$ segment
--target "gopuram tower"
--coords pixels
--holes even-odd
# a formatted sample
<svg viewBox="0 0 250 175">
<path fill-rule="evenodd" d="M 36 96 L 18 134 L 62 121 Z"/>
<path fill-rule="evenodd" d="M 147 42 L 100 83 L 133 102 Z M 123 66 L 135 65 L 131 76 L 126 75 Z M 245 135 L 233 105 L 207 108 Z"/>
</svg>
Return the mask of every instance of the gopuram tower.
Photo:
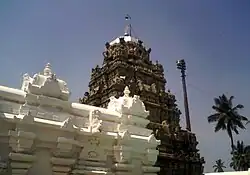
<svg viewBox="0 0 250 175">
<path fill-rule="evenodd" d="M 154 132 L 157 139 L 160 139 L 162 144 L 158 148 L 160 152 L 158 158 L 157 165 L 161 167 L 160 175 L 201 175 L 203 171 L 204 158 L 200 156 L 197 146 L 198 142 L 197 142 L 195 134 L 186 130 L 182 130 L 179 124 L 181 111 L 177 108 L 175 96 L 169 90 L 165 90 L 166 84 L 166 80 L 164 77 L 164 68 L 157 60 L 154 64 L 150 58 L 151 48 L 147 48 L 142 41 L 132 35 L 132 28 L 129 22 L 126 27 L 124 35 L 117 38 L 110 42 L 106 42 L 103 54 L 104 58 L 102 66 L 97 66 L 93 68 L 89 85 L 89 91 L 84 93 L 84 97 L 79 100 L 82 103 L 106 108 L 111 96 L 119 97 L 123 95 L 124 86 L 129 86 L 132 95 L 139 95 L 141 100 L 144 102 L 146 109 L 150 111 L 149 120 L 152 122 L 147 126 L 155 131 Z M 130 17 L 128 15 L 125 20 L 130 21 Z"/>
</svg>

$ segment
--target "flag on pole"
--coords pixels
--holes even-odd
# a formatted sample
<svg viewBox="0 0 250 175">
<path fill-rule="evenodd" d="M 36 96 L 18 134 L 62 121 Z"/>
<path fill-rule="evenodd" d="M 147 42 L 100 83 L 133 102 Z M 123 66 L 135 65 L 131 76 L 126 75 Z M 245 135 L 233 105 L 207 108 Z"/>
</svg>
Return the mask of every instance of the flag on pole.
<svg viewBox="0 0 250 175">
<path fill-rule="evenodd" d="M 131 17 L 127 14 L 126 13 L 125 20 L 131 20 Z"/>
</svg>

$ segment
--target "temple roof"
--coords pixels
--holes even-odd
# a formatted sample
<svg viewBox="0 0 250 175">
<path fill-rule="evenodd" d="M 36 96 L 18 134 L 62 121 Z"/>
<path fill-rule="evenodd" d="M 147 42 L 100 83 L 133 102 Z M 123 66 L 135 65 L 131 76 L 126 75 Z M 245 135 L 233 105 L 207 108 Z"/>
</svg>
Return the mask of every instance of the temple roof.
<svg viewBox="0 0 250 175">
<path fill-rule="evenodd" d="M 108 44 L 112 45 L 115 44 L 120 43 L 120 38 L 124 38 L 125 43 L 126 42 L 130 42 L 128 41 L 133 42 L 134 42 L 138 44 L 139 44 L 139 40 L 140 42 L 141 40 L 135 37 L 127 35 L 123 35 L 125 36 L 120 36 L 113 40 Z M 144 47 L 143 41 L 142 44 Z"/>
<path fill-rule="evenodd" d="M 141 45 L 146 48 L 145 43 L 144 45 L 143 41 L 133 35 L 132 34 L 132 30 L 133 32 L 132 26 L 130 22 L 131 18 L 128 14 L 125 18 L 128 23 L 125 28 L 124 35 L 122 36 L 120 36 L 116 38 L 110 42 L 108 43 L 111 45 L 117 44 L 121 42 L 121 40 L 119 39 L 123 38 L 125 42 L 133 42 L 137 44 Z"/>
<path fill-rule="evenodd" d="M 109 42 L 109 44 L 110 46 L 120 43 L 122 38 L 123 38 L 125 42 L 132 42 L 136 44 L 140 45 L 146 49 L 148 49 L 148 48 L 144 43 L 143 41 L 138 38 L 137 38 L 133 36 L 127 35 L 125 34 L 124 36 L 120 36 Z"/>
</svg>

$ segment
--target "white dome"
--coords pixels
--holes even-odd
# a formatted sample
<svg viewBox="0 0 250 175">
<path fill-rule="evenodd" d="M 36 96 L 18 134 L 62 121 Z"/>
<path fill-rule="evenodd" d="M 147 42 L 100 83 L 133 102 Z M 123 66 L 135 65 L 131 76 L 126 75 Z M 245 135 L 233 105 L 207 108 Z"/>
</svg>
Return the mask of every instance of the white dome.
<svg viewBox="0 0 250 175">
<path fill-rule="evenodd" d="M 125 42 L 133 42 L 139 44 L 140 44 L 139 41 L 141 41 L 141 40 L 132 36 L 127 35 L 129 36 L 124 35 L 126 36 L 122 36 L 118 37 L 109 43 L 111 45 L 117 44 L 120 43 L 120 38 L 123 38 Z M 146 47 L 145 46 L 143 42 L 142 43 L 141 42 L 142 46 Z"/>
</svg>

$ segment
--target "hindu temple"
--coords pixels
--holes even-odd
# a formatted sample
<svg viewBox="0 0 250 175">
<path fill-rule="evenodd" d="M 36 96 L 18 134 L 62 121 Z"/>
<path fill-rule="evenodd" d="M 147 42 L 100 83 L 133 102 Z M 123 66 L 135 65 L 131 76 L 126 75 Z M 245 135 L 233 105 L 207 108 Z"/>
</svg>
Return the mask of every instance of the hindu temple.
<svg viewBox="0 0 250 175">
<path fill-rule="evenodd" d="M 103 64 L 92 69 L 92 72 L 89 84 L 89 89 L 80 100 L 80 103 L 106 108 L 108 105 L 111 96 L 120 97 L 124 95 L 123 90 L 128 85 L 132 95 L 138 95 L 144 103 L 146 108 L 150 113 L 147 119 L 151 121 L 147 126 L 147 128 L 152 129 L 154 134 L 157 139 L 161 140 L 161 145 L 158 146 L 159 153 L 156 165 L 161 167 L 159 175 L 201 175 L 203 171 L 204 158 L 200 156 L 197 146 L 198 142 L 194 133 L 191 132 L 180 127 L 180 117 L 181 113 L 176 103 L 175 95 L 172 94 L 170 90 L 166 90 L 165 87 L 167 87 L 163 66 L 157 61 L 153 62 L 150 56 L 152 50 L 144 44 L 142 40 L 132 34 L 132 27 L 129 21 L 125 30 L 124 35 L 118 37 L 110 41 L 105 43 L 105 50 L 103 53 Z"/>
</svg>

